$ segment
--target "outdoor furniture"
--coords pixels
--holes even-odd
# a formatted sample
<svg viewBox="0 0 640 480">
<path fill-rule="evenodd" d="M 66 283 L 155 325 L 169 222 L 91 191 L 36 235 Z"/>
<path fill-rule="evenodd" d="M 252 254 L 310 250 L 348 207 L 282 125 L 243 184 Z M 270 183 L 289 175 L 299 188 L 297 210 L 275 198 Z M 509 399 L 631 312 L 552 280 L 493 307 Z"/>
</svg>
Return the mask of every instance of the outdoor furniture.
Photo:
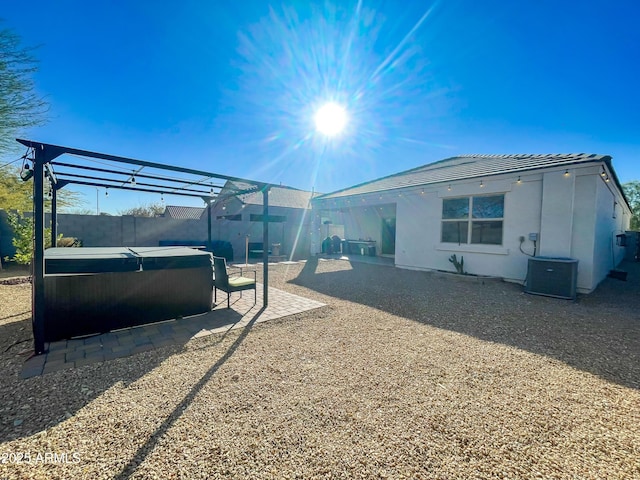
<svg viewBox="0 0 640 480">
<path fill-rule="evenodd" d="M 249 242 L 248 245 L 248 254 L 249 258 L 262 258 L 264 254 L 264 247 L 263 242 Z M 270 255 L 271 251 L 266 252 Z"/>
<path fill-rule="evenodd" d="M 256 284 L 256 274 L 255 270 L 253 271 L 254 277 L 253 279 L 242 276 L 242 269 L 239 267 L 240 276 L 230 277 L 227 268 L 225 257 L 214 257 L 214 274 L 215 278 L 214 287 L 214 303 L 217 303 L 217 288 L 227 293 L 227 308 L 230 308 L 230 294 L 234 292 L 241 292 L 242 297 L 242 291 L 253 289 L 254 291 L 254 305 L 257 301 Z"/>
<path fill-rule="evenodd" d="M 342 242 L 343 249 L 343 253 L 355 255 L 370 256 L 376 256 L 376 242 L 368 240 L 350 240 L 348 239 Z"/>
</svg>

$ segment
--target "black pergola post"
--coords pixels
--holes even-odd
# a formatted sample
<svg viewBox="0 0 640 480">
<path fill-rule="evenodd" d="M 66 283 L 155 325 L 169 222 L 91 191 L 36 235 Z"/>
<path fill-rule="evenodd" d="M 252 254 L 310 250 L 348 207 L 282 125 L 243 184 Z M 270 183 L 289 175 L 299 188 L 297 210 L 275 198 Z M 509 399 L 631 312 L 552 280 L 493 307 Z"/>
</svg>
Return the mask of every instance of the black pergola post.
<svg viewBox="0 0 640 480">
<path fill-rule="evenodd" d="M 211 200 L 210 198 L 207 202 L 207 208 L 208 230 L 208 243 L 207 248 L 212 250 L 212 215 Z"/>
<path fill-rule="evenodd" d="M 44 306 L 45 301 L 44 288 L 44 169 L 44 165 L 47 161 L 47 156 L 44 149 L 36 148 L 34 158 L 34 189 L 33 193 L 34 209 L 34 243 L 32 305 L 33 305 L 32 320 L 34 339 L 34 346 L 35 354 L 40 354 L 44 353 L 44 321 L 45 317 Z"/>
<path fill-rule="evenodd" d="M 270 187 L 266 186 L 262 191 L 263 197 L 263 306 L 267 308 L 268 302 L 268 269 L 269 257 L 268 259 L 269 251 L 269 207 L 268 203 Z"/>
<path fill-rule="evenodd" d="M 52 185 L 51 212 L 51 246 L 56 248 L 57 244 L 57 189 L 55 185 Z"/>
</svg>

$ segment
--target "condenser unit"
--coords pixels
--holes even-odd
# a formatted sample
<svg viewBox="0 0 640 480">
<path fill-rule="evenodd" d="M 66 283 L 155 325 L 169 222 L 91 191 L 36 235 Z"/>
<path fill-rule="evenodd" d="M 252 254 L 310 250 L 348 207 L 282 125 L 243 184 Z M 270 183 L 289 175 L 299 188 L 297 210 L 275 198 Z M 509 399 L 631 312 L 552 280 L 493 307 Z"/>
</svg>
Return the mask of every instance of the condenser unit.
<svg viewBox="0 0 640 480">
<path fill-rule="evenodd" d="M 548 296 L 567 299 L 575 299 L 576 295 L 577 279 L 577 272 L 578 260 L 570 258 L 536 257 L 531 257 L 528 262 L 528 267 L 527 278 L 525 288 L 525 293 Z"/>
</svg>

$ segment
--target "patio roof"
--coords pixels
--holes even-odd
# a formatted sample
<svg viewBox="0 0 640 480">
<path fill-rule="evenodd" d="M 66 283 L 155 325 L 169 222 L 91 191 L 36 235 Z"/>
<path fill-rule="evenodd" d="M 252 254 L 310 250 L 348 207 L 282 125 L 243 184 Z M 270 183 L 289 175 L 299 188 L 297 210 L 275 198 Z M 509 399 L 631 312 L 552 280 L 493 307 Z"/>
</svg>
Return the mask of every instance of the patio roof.
<svg viewBox="0 0 640 480">
<path fill-rule="evenodd" d="M 29 140 L 16 139 L 29 149 L 25 155 L 21 175 L 24 180 L 34 179 L 34 228 L 35 232 L 33 274 L 33 328 L 35 354 L 44 354 L 44 325 L 45 319 L 44 300 L 44 244 L 45 222 L 44 201 L 46 180 L 52 204 L 51 221 L 51 236 L 54 243 L 56 236 L 56 215 L 57 191 L 71 184 L 155 193 L 176 195 L 202 198 L 208 209 L 209 231 L 209 242 L 211 242 L 211 203 L 217 199 L 223 187 L 222 181 L 238 181 L 243 189 L 234 191 L 234 195 L 246 193 L 263 194 L 263 218 L 268 219 L 269 191 L 274 185 L 269 183 L 195 169 L 158 163 Z M 264 249 L 263 268 L 263 279 L 265 286 L 263 293 L 264 306 L 268 306 L 268 249 Z M 268 245 L 268 221 L 263 221 L 263 242 Z"/>
</svg>

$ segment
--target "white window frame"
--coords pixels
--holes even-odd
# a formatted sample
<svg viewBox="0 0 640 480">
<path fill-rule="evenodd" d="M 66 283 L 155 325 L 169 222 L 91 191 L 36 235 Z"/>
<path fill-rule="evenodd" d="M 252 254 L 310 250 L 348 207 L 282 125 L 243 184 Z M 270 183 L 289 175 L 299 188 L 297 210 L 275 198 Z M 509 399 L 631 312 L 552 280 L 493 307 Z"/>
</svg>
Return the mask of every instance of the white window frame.
<svg viewBox="0 0 640 480">
<path fill-rule="evenodd" d="M 504 209 L 505 193 L 491 193 L 493 194 L 479 195 L 467 195 L 455 197 L 451 197 L 443 198 L 443 205 L 445 200 L 452 200 L 466 198 L 469 203 L 468 218 L 449 219 L 441 218 L 440 242 L 444 244 L 471 245 L 487 245 L 502 246 L 504 242 Z M 473 218 L 473 202 L 474 198 L 490 197 L 495 196 L 503 196 L 503 216 L 494 218 Z M 500 244 L 490 243 L 472 243 L 473 227 L 473 222 L 495 222 L 502 222 L 502 236 Z M 442 228 L 445 222 L 451 223 L 454 222 L 467 222 L 467 238 L 465 242 L 458 242 L 454 241 L 450 242 L 442 240 Z M 441 216 L 442 218 L 442 207 L 441 209 Z"/>
</svg>

